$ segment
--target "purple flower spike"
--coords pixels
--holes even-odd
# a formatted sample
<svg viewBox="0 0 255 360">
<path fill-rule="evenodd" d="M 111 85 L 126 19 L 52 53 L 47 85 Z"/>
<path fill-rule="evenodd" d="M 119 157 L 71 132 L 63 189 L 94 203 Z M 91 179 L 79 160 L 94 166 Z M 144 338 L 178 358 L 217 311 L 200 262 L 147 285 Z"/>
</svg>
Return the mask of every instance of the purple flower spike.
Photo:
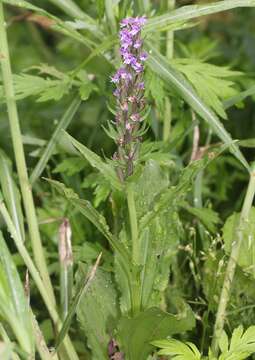
<svg viewBox="0 0 255 360">
<path fill-rule="evenodd" d="M 134 163 L 137 158 L 137 154 L 139 147 L 137 146 L 141 139 L 139 131 L 140 123 L 143 118 L 141 114 L 145 107 L 144 92 L 145 88 L 143 80 L 143 75 L 144 67 L 143 63 L 148 58 L 148 54 L 142 50 L 143 41 L 141 37 L 141 31 L 143 26 L 146 22 L 146 16 L 131 18 L 133 17 L 129 17 L 121 21 L 119 34 L 120 42 L 120 53 L 122 61 L 122 65 L 115 74 L 111 77 L 111 81 L 117 86 L 113 93 L 116 98 L 117 109 L 115 119 L 115 124 L 118 135 L 116 142 L 118 148 L 117 152 L 113 155 L 113 159 L 117 162 L 117 173 L 120 179 L 124 180 L 133 173 Z"/>
</svg>

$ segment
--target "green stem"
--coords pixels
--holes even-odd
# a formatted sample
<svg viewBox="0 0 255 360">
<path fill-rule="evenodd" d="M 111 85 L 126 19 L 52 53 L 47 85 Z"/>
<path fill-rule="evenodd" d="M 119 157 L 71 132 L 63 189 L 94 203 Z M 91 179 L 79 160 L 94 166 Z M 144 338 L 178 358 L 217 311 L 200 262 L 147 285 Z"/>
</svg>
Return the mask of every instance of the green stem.
<svg viewBox="0 0 255 360">
<path fill-rule="evenodd" d="M 217 355 L 219 346 L 218 344 L 221 337 L 224 326 L 226 312 L 227 306 L 229 300 L 231 289 L 232 284 L 235 272 L 240 250 L 242 244 L 243 238 L 243 234 L 245 223 L 249 222 L 249 215 L 255 193 L 255 166 L 253 165 L 247 190 L 238 225 L 235 232 L 235 238 L 232 244 L 232 248 L 226 271 L 217 312 L 212 343 L 212 349 L 216 357 Z"/>
<path fill-rule="evenodd" d="M 54 304 L 43 281 L 23 243 L 22 239 L 17 232 L 15 227 L 3 201 L 0 199 L 0 212 L 4 220 L 13 239 L 18 250 L 36 285 L 42 297 L 51 317 L 54 324 L 59 332 L 62 327 L 62 324 L 60 320 Z M 63 343 L 65 350 L 68 355 L 68 359 L 73 360 L 78 360 L 78 358 L 74 348 L 73 347 L 72 343 L 67 336 L 63 341 Z"/>
<path fill-rule="evenodd" d="M 15 97 L 9 53 L 7 37 L 5 26 L 3 7 L 2 3 L 0 3 L 0 57 L 6 101 L 9 117 L 9 121 L 13 145 L 16 163 L 22 195 L 32 246 L 35 260 L 49 294 L 54 302 L 54 294 L 47 268 L 46 260 L 45 259 L 38 226 L 37 221 L 35 208 L 32 194 L 31 187 L 29 182 L 24 152 L 20 127 Z"/>
<path fill-rule="evenodd" d="M 132 259 L 134 267 L 132 273 L 131 285 L 132 289 L 132 294 L 131 292 L 132 300 L 132 310 L 133 316 L 140 312 L 141 306 L 141 300 L 140 277 L 140 273 L 138 269 L 138 265 L 140 262 L 140 246 L 139 241 L 138 226 L 135 202 L 134 190 L 132 184 L 127 186 L 127 199 L 129 215 L 131 233 L 132 249 Z"/>
<path fill-rule="evenodd" d="M 164 121 L 163 124 L 163 141 L 167 142 L 169 140 L 170 136 L 172 117 L 172 107 L 169 98 L 166 98 L 165 101 Z M 172 30 L 168 30 L 166 34 L 166 56 L 168 60 L 172 59 L 173 58 L 174 48 L 174 33 Z M 175 6 L 175 0 L 168 0 L 168 10 L 173 10 Z"/>
</svg>

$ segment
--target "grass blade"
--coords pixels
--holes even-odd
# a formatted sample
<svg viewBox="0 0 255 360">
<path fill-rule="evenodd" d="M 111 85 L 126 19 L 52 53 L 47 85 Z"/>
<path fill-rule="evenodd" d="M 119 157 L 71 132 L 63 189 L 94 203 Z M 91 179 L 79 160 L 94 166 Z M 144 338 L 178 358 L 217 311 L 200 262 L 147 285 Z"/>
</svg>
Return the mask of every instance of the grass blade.
<svg viewBox="0 0 255 360">
<path fill-rule="evenodd" d="M 29 309 L 28 301 L 25 295 L 23 287 L 16 268 L 1 232 L 0 233 L 0 298 L 1 302 L 0 309 L 1 316 L 9 323 L 23 351 L 30 355 L 34 354 L 34 341 Z"/>
<path fill-rule="evenodd" d="M 251 7 L 255 6 L 255 0 L 226 0 L 208 4 L 198 5 L 192 5 L 184 6 L 176 10 L 164 15 L 158 16 L 148 20 L 148 21 L 144 28 L 144 32 L 160 31 L 166 29 L 171 25 L 175 23 L 181 23 L 202 16 L 224 11 L 241 7 Z"/>
<path fill-rule="evenodd" d="M 223 102 L 224 109 L 227 109 L 240 102 L 246 99 L 247 97 L 252 96 L 255 94 L 255 84 L 248 89 L 224 101 Z"/>
<path fill-rule="evenodd" d="M 62 130 L 67 128 L 71 122 L 80 105 L 81 101 L 80 98 L 76 97 L 72 102 L 64 114 L 53 134 L 44 151 L 41 157 L 33 171 L 30 177 L 30 181 L 32 185 L 33 185 L 40 176 L 44 170 L 55 148 L 55 146 L 61 134 Z"/>
<path fill-rule="evenodd" d="M 236 144 L 234 143 L 232 138 L 227 132 L 215 113 L 204 103 L 194 90 L 193 88 L 185 78 L 169 64 L 166 58 L 160 54 L 154 49 L 150 49 L 150 55 L 148 59 L 148 64 L 154 72 L 155 72 L 172 87 L 176 90 L 183 99 L 192 107 L 195 112 L 205 120 L 222 141 L 226 144 L 230 145 L 230 150 L 249 172 L 251 171 L 249 165 Z"/>
<path fill-rule="evenodd" d="M 49 0 L 49 2 L 50 2 L 57 6 L 61 9 L 68 15 L 75 18 L 82 19 L 83 19 L 86 14 L 82 11 L 82 10 L 74 1 L 70 0 Z"/>
<path fill-rule="evenodd" d="M 61 344 L 67 333 L 71 324 L 71 322 L 75 313 L 80 300 L 83 295 L 85 295 L 88 290 L 88 289 L 96 274 L 96 271 L 98 267 L 102 254 L 103 253 L 100 253 L 97 259 L 95 264 L 84 281 L 84 279 L 83 278 L 80 284 L 79 284 L 77 292 L 73 302 L 70 309 L 64 322 L 61 330 L 57 338 L 55 346 L 55 350 L 57 351 L 57 350 Z"/>
<path fill-rule="evenodd" d="M 0 150 L 0 182 L 4 198 L 6 202 L 9 211 L 16 228 L 20 235 L 23 240 L 25 239 L 24 222 L 22 209 L 21 204 L 21 198 L 20 193 L 12 177 L 11 168 L 11 163 L 10 161 L 3 151 Z"/>
<path fill-rule="evenodd" d="M 71 235 L 72 235 L 70 223 L 68 219 L 64 219 L 59 229 L 59 251 L 60 273 L 60 299 L 61 307 L 62 319 L 65 319 L 68 313 L 70 302 L 71 304 L 73 281 L 73 259 L 72 250 Z"/>
</svg>

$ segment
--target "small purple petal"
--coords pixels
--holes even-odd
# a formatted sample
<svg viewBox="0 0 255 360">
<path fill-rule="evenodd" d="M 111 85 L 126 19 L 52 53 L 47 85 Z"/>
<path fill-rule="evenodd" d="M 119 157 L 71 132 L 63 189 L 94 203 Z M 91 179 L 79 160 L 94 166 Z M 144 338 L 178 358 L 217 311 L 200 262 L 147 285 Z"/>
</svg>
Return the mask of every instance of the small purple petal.
<svg viewBox="0 0 255 360">
<path fill-rule="evenodd" d="M 131 118 L 132 121 L 136 122 L 140 120 L 140 115 L 136 113 L 135 113 L 133 114 L 132 114 L 130 118 Z"/>
<path fill-rule="evenodd" d="M 134 46 L 133 44 L 134 48 L 138 49 L 139 48 L 141 47 L 143 43 L 142 42 L 141 40 L 137 40 L 134 44 Z"/>
<path fill-rule="evenodd" d="M 142 72 L 144 69 L 143 65 L 138 62 L 134 63 L 136 64 L 132 64 L 132 68 L 138 73 Z"/>
<path fill-rule="evenodd" d="M 139 88 L 137 89 L 144 90 L 145 88 L 145 83 L 143 82 L 139 82 L 137 86 Z"/>
<path fill-rule="evenodd" d="M 148 54 L 146 52 L 142 52 L 140 55 L 140 60 L 142 61 L 146 61 L 148 57 Z"/>
</svg>

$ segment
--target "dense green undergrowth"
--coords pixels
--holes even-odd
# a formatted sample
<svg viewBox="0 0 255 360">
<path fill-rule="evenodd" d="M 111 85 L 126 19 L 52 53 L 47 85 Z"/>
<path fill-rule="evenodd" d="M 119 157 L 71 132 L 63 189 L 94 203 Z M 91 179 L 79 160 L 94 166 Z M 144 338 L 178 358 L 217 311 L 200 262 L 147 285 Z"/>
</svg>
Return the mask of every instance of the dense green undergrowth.
<svg viewBox="0 0 255 360">
<path fill-rule="evenodd" d="M 255 352 L 254 274 L 255 254 L 254 242 L 255 210 L 252 205 L 255 191 L 254 149 L 255 145 L 254 77 L 255 57 L 254 24 L 255 0 L 188 1 L 36 0 L 32 1 L 0 0 L 0 327 L 0 359 L 36 359 L 149 360 L 164 359 L 189 360 L 238 360 L 251 358 Z M 120 42 L 134 42 L 119 53 Z M 126 61 L 125 55 L 138 57 Z M 131 41 L 126 31 L 133 32 Z"/>
</svg>

